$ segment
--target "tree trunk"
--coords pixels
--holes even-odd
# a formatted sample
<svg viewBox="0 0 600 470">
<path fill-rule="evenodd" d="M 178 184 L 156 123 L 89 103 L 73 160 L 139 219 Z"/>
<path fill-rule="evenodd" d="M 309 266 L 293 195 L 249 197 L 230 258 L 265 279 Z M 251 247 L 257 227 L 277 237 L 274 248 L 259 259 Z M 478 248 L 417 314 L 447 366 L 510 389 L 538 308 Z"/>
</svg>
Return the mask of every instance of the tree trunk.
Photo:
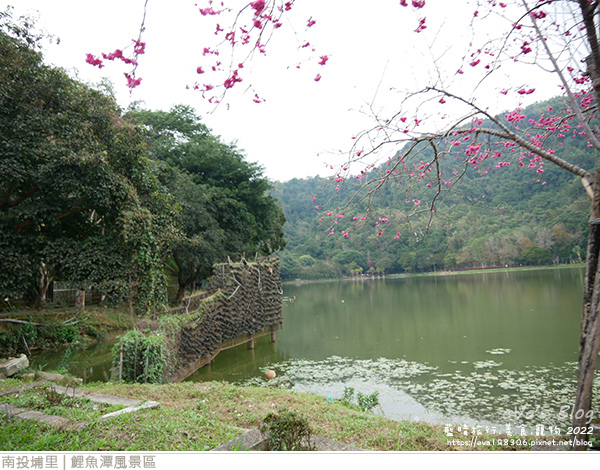
<svg viewBox="0 0 600 470">
<path fill-rule="evenodd" d="M 38 285 L 38 293 L 36 297 L 33 305 L 34 309 L 39 310 L 45 306 L 47 294 L 49 287 L 53 277 L 51 270 L 48 270 L 44 262 L 40 262 L 39 269 L 40 277 Z"/>
<path fill-rule="evenodd" d="M 186 285 L 180 283 L 178 286 L 178 290 L 175 299 L 173 300 L 173 304 L 178 306 L 181 302 L 184 296 L 186 288 Z"/>
<path fill-rule="evenodd" d="M 135 326 L 136 325 L 135 318 L 135 305 L 134 298 L 136 290 L 135 288 L 136 282 L 135 284 L 133 280 L 131 274 L 129 274 L 129 295 L 128 302 L 132 329 L 136 329 Z"/>
<path fill-rule="evenodd" d="M 579 355 L 579 368 L 575 403 L 572 412 L 572 420 L 574 431 L 581 431 L 572 435 L 573 440 L 571 450 L 587 450 L 582 441 L 589 440 L 589 435 L 583 432 L 591 423 L 593 416 L 591 409 L 593 382 L 600 343 L 600 267 L 599 263 L 600 245 L 600 171 L 595 174 L 593 185 L 593 199 L 588 246 L 585 279 Z"/>
<path fill-rule="evenodd" d="M 177 250 L 174 250 L 173 255 L 174 260 L 176 264 L 178 271 L 178 290 L 175 298 L 173 302 L 174 305 L 179 305 L 181 302 L 184 296 L 186 288 L 187 288 L 189 279 L 184 281 L 184 268 L 179 258 Z"/>
</svg>

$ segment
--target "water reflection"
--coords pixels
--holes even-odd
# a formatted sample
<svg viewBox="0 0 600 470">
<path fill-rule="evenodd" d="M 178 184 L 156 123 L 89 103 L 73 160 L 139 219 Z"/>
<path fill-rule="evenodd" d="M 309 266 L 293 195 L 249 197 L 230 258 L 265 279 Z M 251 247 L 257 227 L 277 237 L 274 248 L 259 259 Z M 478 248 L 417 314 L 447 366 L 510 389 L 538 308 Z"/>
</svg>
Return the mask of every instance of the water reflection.
<svg viewBox="0 0 600 470">
<path fill-rule="evenodd" d="M 581 278 L 574 269 L 557 284 L 555 271 L 542 271 L 478 274 L 454 276 L 375 280 L 354 283 L 320 284 L 308 286 L 286 286 L 286 295 L 297 297 L 297 301 L 284 310 L 285 321 L 278 345 L 281 351 L 292 357 L 320 359 L 334 355 L 359 358 L 400 357 L 444 367 L 448 361 L 480 360 L 487 350 L 495 348 L 510 348 L 515 352 L 509 360 L 511 367 L 576 360 L 581 306 Z"/>
<path fill-rule="evenodd" d="M 112 356 L 111 352 L 113 341 L 102 341 L 89 344 L 76 344 L 44 351 L 33 351 L 30 360 L 31 367 L 34 371 L 38 369 L 55 371 L 65 367 L 67 371 L 71 375 L 82 378 L 86 382 L 107 382 L 110 378 L 110 370 L 112 366 Z"/>
<path fill-rule="evenodd" d="M 284 326 L 274 346 L 266 338 L 253 354 L 242 346 L 224 356 L 218 356 L 211 367 L 198 371 L 190 380 L 227 380 L 240 383 L 265 385 L 264 370 L 272 367 L 279 373 L 275 385 L 314 392 L 326 397 L 335 393 L 341 398 L 343 388 L 359 381 L 366 392 L 374 387 L 381 391 L 384 412 L 391 417 L 426 414 L 408 403 L 412 400 L 427 408 L 428 416 L 454 415 L 498 420 L 516 407 L 530 405 L 527 401 L 547 402 L 547 415 L 556 415 L 561 403 L 570 403 L 576 371 L 574 364 L 577 360 L 584 271 L 582 267 L 489 273 L 471 273 L 442 277 L 417 277 L 284 286 L 285 296 L 297 299 L 284 307 Z M 394 361 L 394 369 L 403 368 L 401 361 L 430 367 L 428 371 L 405 380 L 397 380 L 388 368 L 382 366 L 387 360 Z M 331 358 L 350 360 L 355 366 L 350 375 L 340 376 L 335 373 L 341 366 Z M 410 400 L 400 399 L 408 393 Z"/>
</svg>

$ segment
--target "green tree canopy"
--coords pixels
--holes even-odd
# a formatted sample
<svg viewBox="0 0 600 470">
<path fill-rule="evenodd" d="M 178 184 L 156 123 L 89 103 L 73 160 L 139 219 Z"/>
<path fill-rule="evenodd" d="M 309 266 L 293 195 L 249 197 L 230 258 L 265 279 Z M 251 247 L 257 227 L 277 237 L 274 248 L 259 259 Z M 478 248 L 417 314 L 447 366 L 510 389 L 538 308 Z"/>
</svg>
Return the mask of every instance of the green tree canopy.
<svg viewBox="0 0 600 470">
<path fill-rule="evenodd" d="M 285 220 L 278 201 L 269 193 L 271 186 L 258 165 L 248 162 L 235 146 L 225 144 L 210 132 L 191 108 L 179 104 L 168 112 L 143 110 L 134 105 L 127 115 L 142 128 L 145 134 L 150 154 L 161 162 L 163 181 L 181 208 L 179 224 L 182 234 L 173 248 L 172 257 L 179 285 L 178 299 L 192 283 L 209 276 L 213 263 L 232 257 L 272 254 L 286 246 L 282 228 Z"/>
<path fill-rule="evenodd" d="M 77 287 L 96 286 L 117 300 L 132 294 L 133 288 L 143 309 L 147 309 L 159 302 L 164 284 L 160 262 L 172 236 L 174 213 L 170 206 L 170 197 L 164 192 L 155 175 L 152 162 L 145 158 L 144 142 L 135 128 L 124 121 L 113 99 L 70 78 L 63 70 L 45 65 L 30 23 L 14 23 L 9 12 L 0 13 L 0 232 L 0 251 L 3 267 L 0 273 L 0 291 L 3 297 L 35 299 L 38 305 L 43 302 L 49 281 L 54 278 L 67 280 Z"/>
</svg>

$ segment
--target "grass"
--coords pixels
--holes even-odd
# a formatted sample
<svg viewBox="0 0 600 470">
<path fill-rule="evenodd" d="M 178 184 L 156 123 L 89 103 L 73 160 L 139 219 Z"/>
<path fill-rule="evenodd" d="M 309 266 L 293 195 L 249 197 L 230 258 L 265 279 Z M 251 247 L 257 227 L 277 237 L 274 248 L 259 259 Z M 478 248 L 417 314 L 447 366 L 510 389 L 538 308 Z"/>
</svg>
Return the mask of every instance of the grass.
<svg viewBox="0 0 600 470">
<path fill-rule="evenodd" d="M 90 306 L 86 306 L 84 311 L 78 313 L 76 308 L 65 307 L 47 308 L 40 310 L 25 309 L 2 313 L 4 318 L 8 318 L 36 322 L 41 320 L 48 321 L 62 322 L 76 317 L 77 320 L 86 319 L 81 323 L 86 327 L 91 327 L 109 334 L 115 331 L 120 331 L 131 327 L 130 315 L 125 307 L 117 308 L 102 307 L 95 305 Z"/>
<path fill-rule="evenodd" d="M 123 405 L 110 405 L 102 403 L 95 403 L 86 398 L 75 398 L 66 394 L 59 393 L 55 391 L 53 386 L 48 384 L 44 384 L 23 391 L 15 394 L 6 395 L 0 398 L 0 403 L 7 403 L 20 408 L 24 408 L 29 410 L 40 411 L 48 415 L 62 416 L 73 421 L 86 421 L 99 419 L 102 415 L 123 409 Z"/>
<path fill-rule="evenodd" d="M 351 409 L 338 403 L 331 403 L 315 395 L 265 387 L 241 387 L 219 382 L 201 383 L 186 382 L 177 384 L 157 385 L 96 383 L 79 387 L 93 393 L 100 393 L 161 402 L 161 407 L 121 415 L 105 420 L 99 420 L 97 410 L 89 411 L 83 404 L 76 412 L 67 410 L 63 407 L 54 407 L 53 412 L 70 418 L 89 422 L 89 426 L 80 431 L 62 431 L 30 421 L 10 419 L 0 412 L 0 450 L 5 451 L 199 451 L 209 450 L 242 434 L 244 430 L 259 427 L 266 414 L 283 409 L 294 410 L 307 418 L 314 434 L 363 449 L 375 451 L 521 450 L 527 450 L 522 446 L 455 448 L 448 441 L 443 427 L 424 423 L 393 421 L 380 416 Z M 17 379 L 0 383 L 0 388 L 4 390 L 22 384 Z M 49 413 L 50 406 L 46 406 L 44 412 Z M 27 394 L 21 393 L 22 400 Z"/>
</svg>

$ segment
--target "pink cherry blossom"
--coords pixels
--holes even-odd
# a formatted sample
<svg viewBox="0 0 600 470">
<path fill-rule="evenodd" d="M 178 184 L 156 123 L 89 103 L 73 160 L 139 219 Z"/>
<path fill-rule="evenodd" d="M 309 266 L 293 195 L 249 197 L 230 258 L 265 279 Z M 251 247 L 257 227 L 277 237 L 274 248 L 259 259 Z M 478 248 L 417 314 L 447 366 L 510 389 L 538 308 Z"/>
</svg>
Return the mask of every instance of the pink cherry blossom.
<svg viewBox="0 0 600 470">
<path fill-rule="evenodd" d="M 90 64 L 94 66 L 98 66 L 98 68 L 103 68 L 104 66 L 101 59 L 97 58 L 88 52 L 86 55 L 86 63 Z"/>
<path fill-rule="evenodd" d="M 533 11 L 531 14 L 532 17 L 536 19 L 542 19 L 546 17 L 547 16 L 546 13 L 540 10 L 541 11 Z"/>
<path fill-rule="evenodd" d="M 135 76 L 126 73 L 124 74 L 127 80 L 127 84 L 128 88 L 132 89 L 140 85 L 142 79 L 140 78 L 135 78 Z"/>
<path fill-rule="evenodd" d="M 525 41 L 521 47 L 522 53 L 525 54 L 532 52 L 532 48 L 530 47 L 529 46 L 529 42 Z"/>
<path fill-rule="evenodd" d="M 216 11 L 211 8 L 213 7 L 209 7 L 202 9 L 200 7 L 199 12 L 203 15 L 201 16 L 213 15 L 217 15 L 221 13 L 221 11 Z"/>
<path fill-rule="evenodd" d="M 261 14 L 265 8 L 266 4 L 265 0 L 258 0 L 250 3 L 250 5 L 255 11 L 255 15 L 257 16 Z"/>
<path fill-rule="evenodd" d="M 535 90 L 534 88 L 530 89 L 527 90 L 525 89 L 518 90 L 518 93 L 522 95 L 529 94 L 531 94 L 536 91 Z"/>
<path fill-rule="evenodd" d="M 235 69 L 232 75 L 232 76 L 225 80 L 224 84 L 225 88 L 231 88 L 236 84 L 234 83 L 240 82 L 242 81 L 241 77 L 239 77 L 237 69 L 236 71 Z"/>
</svg>

